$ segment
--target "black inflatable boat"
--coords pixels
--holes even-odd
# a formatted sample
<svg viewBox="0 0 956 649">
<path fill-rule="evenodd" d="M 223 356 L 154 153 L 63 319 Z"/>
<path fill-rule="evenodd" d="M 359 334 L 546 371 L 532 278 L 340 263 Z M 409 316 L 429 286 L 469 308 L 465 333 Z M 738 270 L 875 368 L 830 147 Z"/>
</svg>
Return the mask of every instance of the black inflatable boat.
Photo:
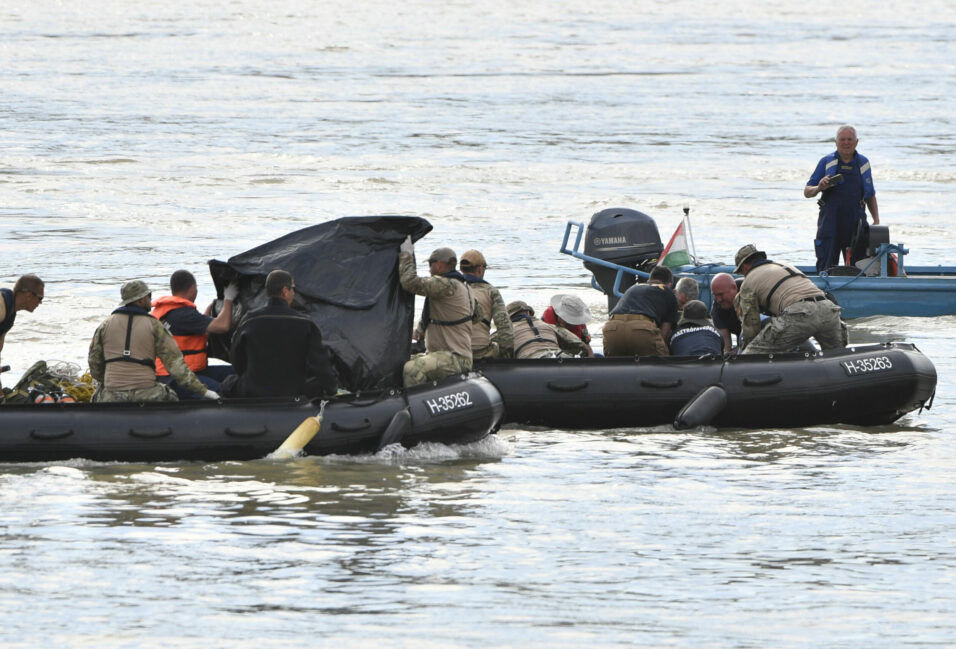
<svg viewBox="0 0 956 649">
<path fill-rule="evenodd" d="M 679 429 L 703 425 L 743 428 L 799 427 L 840 423 L 867 426 L 889 424 L 910 411 L 930 406 L 938 380 L 934 365 L 910 343 L 888 343 L 853 347 L 814 354 L 752 355 L 727 358 L 658 357 L 479 361 L 476 368 L 495 385 L 504 398 L 505 422 L 573 429 L 640 427 L 672 424 Z"/>
<path fill-rule="evenodd" d="M 319 403 L 306 400 L 261 400 L 197 401 L 121 404 L 62 403 L 35 405 L 5 405 L 0 408 L 0 462 L 61 461 L 76 458 L 104 461 L 154 462 L 187 460 L 208 461 L 261 459 L 274 451 L 308 417 L 318 414 Z M 488 380 L 472 374 L 404 391 L 395 390 L 367 396 L 339 397 L 330 401 L 325 409 L 320 430 L 303 451 L 313 455 L 374 453 L 388 443 L 399 442 L 408 448 L 423 442 L 468 443 L 480 440 L 498 428 L 503 414 L 502 398 Z"/>
</svg>

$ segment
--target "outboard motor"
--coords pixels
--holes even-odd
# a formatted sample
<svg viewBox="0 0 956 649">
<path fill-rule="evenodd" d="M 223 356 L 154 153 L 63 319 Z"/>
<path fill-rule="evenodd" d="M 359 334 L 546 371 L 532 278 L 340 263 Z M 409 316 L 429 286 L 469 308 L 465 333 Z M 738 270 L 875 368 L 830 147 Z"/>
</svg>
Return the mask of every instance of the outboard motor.
<svg viewBox="0 0 956 649">
<path fill-rule="evenodd" d="M 639 211 L 623 208 L 610 208 L 594 214 L 586 231 L 584 254 L 609 262 L 628 267 L 643 270 L 642 265 L 658 258 L 663 250 L 663 246 L 656 223 L 653 218 Z M 612 294 L 617 271 L 591 262 L 584 262 L 585 266 L 594 276 L 608 298 L 608 310 L 612 309 L 618 302 L 618 298 Z M 626 273 L 622 278 L 620 288 L 622 292 L 635 283 L 635 276 Z"/>
</svg>

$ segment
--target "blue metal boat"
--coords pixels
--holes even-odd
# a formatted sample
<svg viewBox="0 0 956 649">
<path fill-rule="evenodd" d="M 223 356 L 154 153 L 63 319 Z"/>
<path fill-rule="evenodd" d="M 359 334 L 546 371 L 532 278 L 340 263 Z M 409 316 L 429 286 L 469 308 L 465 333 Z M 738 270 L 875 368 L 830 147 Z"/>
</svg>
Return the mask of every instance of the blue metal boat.
<svg viewBox="0 0 956 649">
<path fill-rule="evenodd" d="M 820 288 L 831 293 L 842 307 L 844 318 L 857 318 L 877 315 L 930 317 L 956 314 L 956 266 L 904 266 L 904 258 L 908 251 L 903 245 L 871 241 L 870 256 L 862 266 L 842 266 L 818 273 L 814 266 L 797 266 Z M 610 209 L 595 214 L 587 227 L 581 222 L 571 221 L 567 223 L 560 252 L 582 260 L 592 274 L 592 286 L 606 294 L 611 309 L 626 289 L 641 278 L 646 281 L 650 267 L 664 250 L 652 218 L 642 213 L 626 209 Z M 734 265 L 709 263 L 683 265 L 672 268 L 676 278 L 687 276 L 698 280 L 701 300 L 710 306 L 712 302 L 710 284 L 714 275 L 722 272 L 733 273 Z"/>
</svg>

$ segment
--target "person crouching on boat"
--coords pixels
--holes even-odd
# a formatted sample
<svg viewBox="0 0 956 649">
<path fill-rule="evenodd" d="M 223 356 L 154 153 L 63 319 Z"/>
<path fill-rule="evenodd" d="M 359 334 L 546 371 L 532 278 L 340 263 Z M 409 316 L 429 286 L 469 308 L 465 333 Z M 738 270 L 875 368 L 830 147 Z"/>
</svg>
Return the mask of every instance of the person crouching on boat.
<svg viewBox="0 0 956 649">
<path fill-rule="evenodd" d="M 670 340 L 669 346 L 671 356 L 697 356 L 712 355 L 721 356 L 724 345 L 724 340 L 719 331 L 713 326 L 708 314 L 706 305 L 702 301 L 692 300 L 686 303 L 676 329 Z"/>
<path fill-rule="evenodd" d="M 155 359 L 159 358 L 179 385 L 201 397 L 218 400 L 219 395 L 205 386 L 185 363 L 183 355 L 172 336 L 156 318 L 150 315 L 151 292 L 144 282 L 136 280 L 122 284 L 120 305 L 95 331 L 89 348 L 88 359 L 91 375 L 100 385 L 92 397 L 95 402 L 176 401 L 178 397 L 171 387 L 156 380 Z"/>
<path fill-rule="evenodd" d="M 579 338 L 564 328 L 550 325 L 534 317 L 534 309 L 521 300 L 508 303 L 507 310 L 514 328 L 515 358 L 521 359 L 542 358 L 574 357 L 580 355 L 587 355 L 588 349 L 586 344 Z"/>
<path fill-rule="evenodd" d="M 586 346 L 588 357 L 593 357 L 594 353 L 590 345 L 591 337 L 587 329 L 586 324 L 592 317 L 589 309 L 581 299 L 576 296 L 565 294 L 556 294 L 551 298 L 549 307 L 542 313 L 541 320 L 546 323 L 567 330 L 579 338 Z"/>
<path fill-rule="evenodd" d="M 472 359 L 491 358 L 512 358 L 514 348 L 513 329 L 499 290 L 484 279 L 487 263 L 481 252 L 476 250 L 470 250 L 461 255 L 459 267 L 465 281 L 469 286 L 476 301 L 480 304 L 485 315 L 472 328 Z M 495 326 L 495 335 L 492 341 L 491 328 L 492 321 Z"/>
<path fill-rule="evenodd" d="M 604 352 L 606 356 L 665 356 L 670 354 L 666 342 L 678 322 L 678 302 L 671 288 L 673 274 L 668 267 L 658 265 L 651 270 L 648 283 L 631 285 L 610 314 L 610 318 L 603 326 Z"/>
<path fill-rule="evenodd" d="M 177 270 L 170 276 L 170 296 L 164 296 L 153 302 L 151 314 L 163 324 L 171 334 L 182 352 L 187 365 L 210 390 L 218 391 L 224 378 L 234 372 L 231 365 L 209 365 L 207 352 L 208 334 L 228 333 L 232 323 L 232 305 L 239 292 L 238 282 L 231 283 L 225 288 L 223 306 L 219 314 L 214 318 L 209 315 L 210 306 L 206 314 L 199 313 L 194 302 L 198 294 L 197 282 L 193 274 L 185 270 Z M 160 382 L 170 384 L 181 399 L 194 398 L 192 392 L 183 389 L 174 381 L 160 359 L 156 359 L 156 373 Z"/>
<path fill-rule="evenodd" d="M 720 333 L 724 341 L 724 353 L 732 353 L 736 348 L 734 343 L 739 340 L 741 332 L 741 323 L 736 311 L 734 304 L 742 279 L 735 280 L 733 276 L 728 273 L 717 273 L 711 281 L 710 289 L 713 297 L 713 303 L 710 314 L 714 326 Z"/>
<path fill-rule="evenodd" d="M 827 298 L 813 282 L 793 266 L 772 261 L 752 244 L 747 244 L 739 249 L 735 257 L 735 273 L 742 273 L 745 277 L 735 302 L 742 325 L 741 345 L 743 355 L 790 351 L 812 335 L 823 350 L 845 346 L 840 317 L 841 308 Z M 770 314 L 770 322 L 761 328 L 760 312 Z"/>
<path fill-rule="evenodd" d="M 454 375 L 469 372 L 472 368 L 472 328 L 484 315 L 482 308 L 475 300 L 469 287 L 461 273 L 456 270 L 457 256 L 452 249 L 445 247 L 434 250 L 428 258 L 430 277 L 419 277 L 416 271 L 413 242 L 410 236 L 400 245 L 399 260 L 399 281 L 405 291 L 426 297 L 421 320 L 425 342 L 425 353 L 413 356 L 403 367 L 403 381 L 406 388 Z"/>
</svg>

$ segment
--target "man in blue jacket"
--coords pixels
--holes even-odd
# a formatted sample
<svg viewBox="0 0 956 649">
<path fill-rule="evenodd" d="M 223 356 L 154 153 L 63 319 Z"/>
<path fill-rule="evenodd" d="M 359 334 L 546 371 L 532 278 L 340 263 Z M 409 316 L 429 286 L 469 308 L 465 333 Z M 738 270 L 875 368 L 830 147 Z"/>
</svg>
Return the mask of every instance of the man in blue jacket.
<svg viewBox="0 0 956 649">
<path fill-rule="evenodd" d="M 810 198 L 821 195 L 818 203 L 820 207 L 816 236 L 814 241 L 817 271 L 825 270 L 840 263 L 842 252 L 850 246 L 854 235 L 860 225 L 866 228 L 866 215 L 864 205 L 868 207 L 875 226 L 880 223 L 878 208 L 869 160 L 856 151 L 858 140 L 854 127 L 846 125 L 839 127 L 836 136 L 836 150 L 821 159 L 804 188 L 804 196 Z M 851 258 L 850 263 L 857 261 Z"/>
</svg>

